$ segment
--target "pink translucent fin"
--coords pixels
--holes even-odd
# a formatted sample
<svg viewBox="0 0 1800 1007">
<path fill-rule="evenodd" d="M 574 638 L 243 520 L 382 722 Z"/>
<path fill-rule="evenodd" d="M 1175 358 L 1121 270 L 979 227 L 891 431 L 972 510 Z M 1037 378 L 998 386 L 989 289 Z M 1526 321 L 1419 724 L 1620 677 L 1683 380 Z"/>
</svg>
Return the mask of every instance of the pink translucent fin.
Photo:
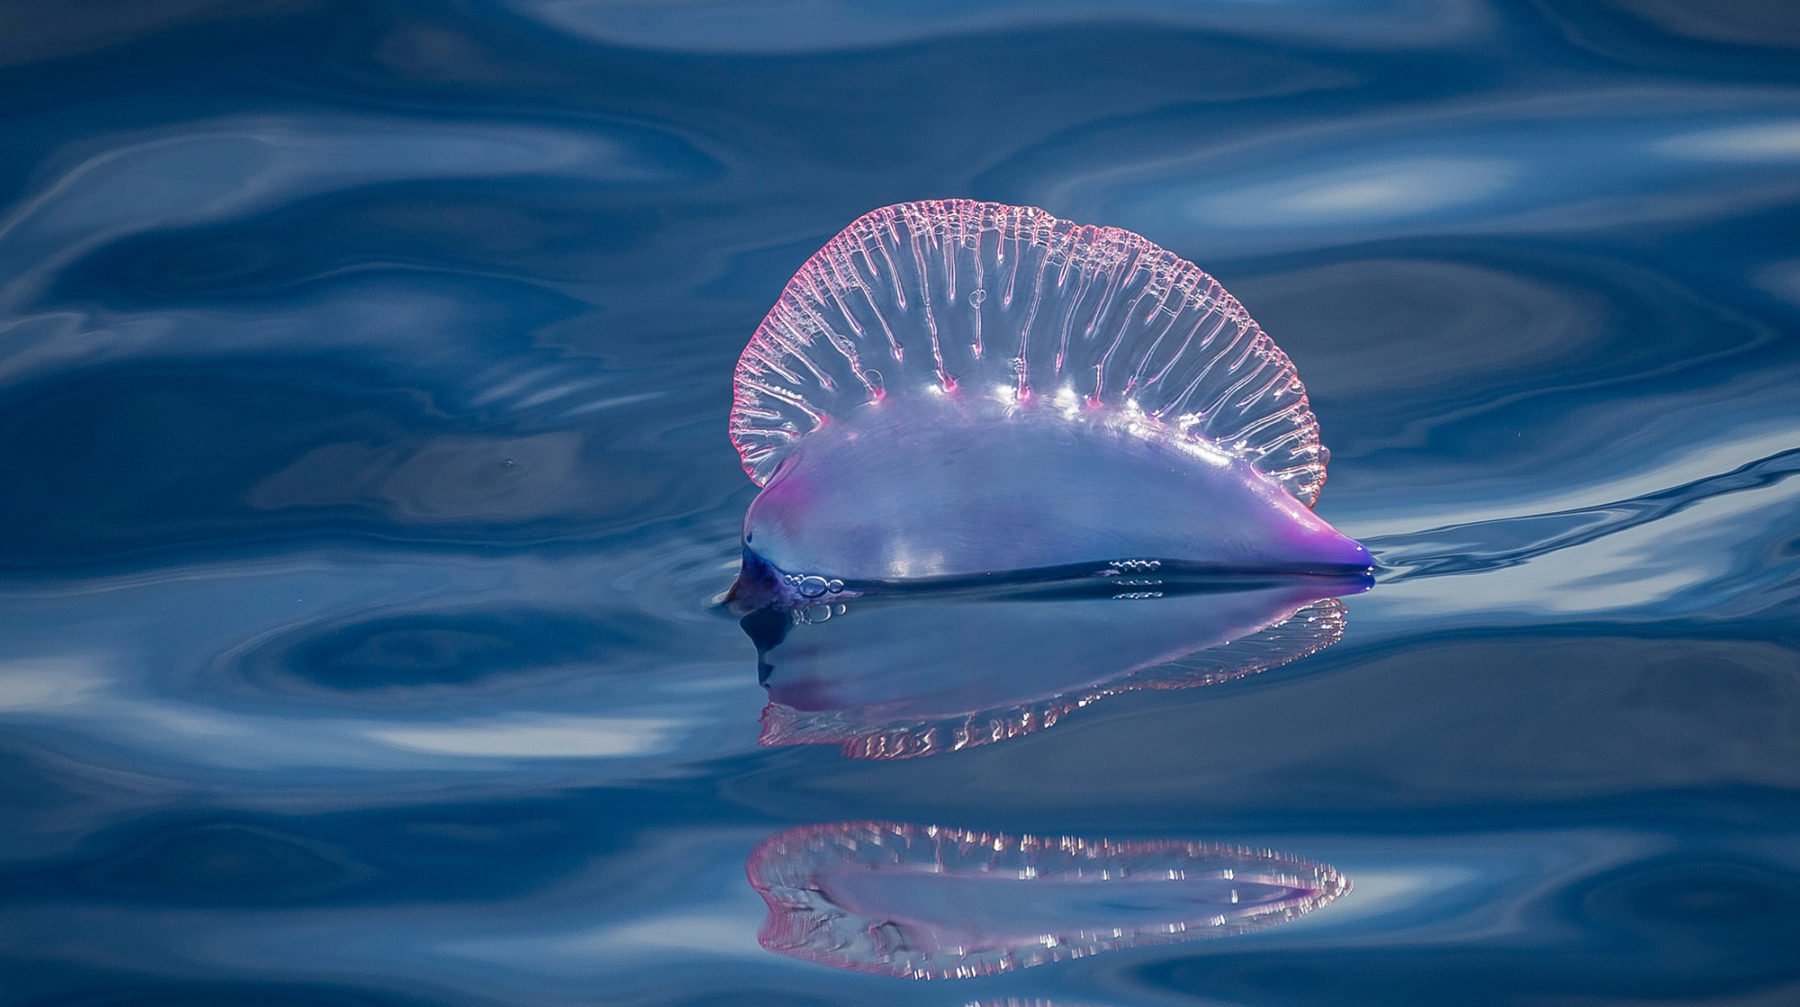
<svg viewBox="0 0 1800 1007">
<path fill-rule="evenodd" d="M 847 822 L 790 829 L 765 840 L 750 856 L 746 874 L 769 908 L 758 942 L 768 950 L 846 970 L 916 979 L 971 978 L 1123 949 L 1169 945 L 1246 933 L 1299 918 L 1350 891 L 1350 881 L 1331 867 L 1268 850 L 1180 840 L 1141 841 L 1005 834 L 882 822 Z"/>
<path fill-rule="evenodd" d="M 1038 209 L 962 200 L 902 203 L 865 214 L 828 242 L 793 277 L 746 347 L 736 369 L 730 433 L 750 478 L 762 485 L 799 440 L 824 423 L 871 403 L 922 396 L 965 402 L 973 416 L 998 409 L 1056 408 L 1075 419 L 1088 410 L 1124 410 L 1140 426 L 1159 435 L 1203 440 L 1243 457 L 1310 507 L 1324 484 L 1328 453 L 1319 441 L 1317 422 L 1291 361 L 1223 287 L 1198 267 L 1126 230 L 1071 224 Z"/>
</svg>

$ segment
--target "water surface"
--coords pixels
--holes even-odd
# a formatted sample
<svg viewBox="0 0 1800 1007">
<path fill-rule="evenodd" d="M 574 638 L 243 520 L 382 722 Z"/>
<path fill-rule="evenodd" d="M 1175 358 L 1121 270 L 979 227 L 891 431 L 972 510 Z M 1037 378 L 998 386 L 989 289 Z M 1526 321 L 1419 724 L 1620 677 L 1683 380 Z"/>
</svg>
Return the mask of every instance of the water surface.
<svg viewBox="0 0 1800 1007">
<path fill-rule="evenodd" d="M 0 998 L 10 1003 L 519 1005 L 1680 1003 L 1791 1004 L 1800 990 L 1800 265 L 1800 17 L 1784 2 L 1044 3 L 142 2 L 93 9 L 28 3 L 0 19 L 0 607 Z M 1345 598 L 1340 640 L 1306 658 L 1204 687 L 1109 694 L 1044 728 L 921 759 L 847 759 L 840 744 L 764 746 L 757 646 L 712 602 L 736 574 L 740 517 L 754 494 L 724 433 L 735 358 L 788 277 L 828 236 L 873 206 L 950 195 L 1043 207 L 1065 219 L 1131 228 L 1216 274 L 1296 361 L 1333 456 L 1319 512 L 1384 563 L 1374 590 Z M 915 982 L 789 958 L 758 945 L 766 913 L 745 864 L 771 836 L 852 821 L 1267 850 L 1339 870 L 1352 890 L 1304 918 L 1214 941 L 1125 948 L 982 978 Z M 949 693 L 1023 681 L 1014 670 L 918 639 Z M 1025 893 L 1049 920 L 1086 919 L 1092 903 Z"/>
</svg>

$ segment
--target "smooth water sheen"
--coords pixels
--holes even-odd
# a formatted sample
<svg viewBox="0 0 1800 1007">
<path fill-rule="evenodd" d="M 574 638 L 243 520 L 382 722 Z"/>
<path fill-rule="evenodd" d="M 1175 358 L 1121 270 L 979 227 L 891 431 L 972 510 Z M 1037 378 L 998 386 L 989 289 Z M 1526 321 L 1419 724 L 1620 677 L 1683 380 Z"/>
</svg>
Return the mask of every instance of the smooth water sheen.
<svg viewBox="0 0 1800 1007">
<path fill-rule="evenodd" d="M 768 1005 L 1794 1003 L 1800 990 L 1800 362 L 1800 17 L 1787 2 L 1403 2 L 846 4 L 485 2 L 229 4 L 153 0 L 102 5 L 15 4 L 0 36 L 0 187 L 0 1000 L 24 1004 Z M 1132 230 L 1217 276 L 1293 359 L 1333 457 L 1317 514 L 1376 554 L 1379 584 L 1345 598 L 1338 642 L 1305 658 L 1202 688 L 1110 689 L 1069 665 L 1046 668 L 1045 690 L 1109 692 L 1044 727 L 921 759 L 850 759 L 839 744 L 760 745 L 787 646 L 919 658 L 887 693 L 1012 709 L 1044 702 L 1028 669 L 985 647 L 1010 633 L 1033 658 L 1056 643 L 1024 622 L 932 621 L 881 647 L 886 608 L 801 626 L 765 655 L 715 600 L 737 574 L 742 516 L 755 493 L 727 436 L 736 359 L 790 276 L 833 234 L 871 207 L 959 195 Z M 975 978 L 918 981 L 771 952 L 758 942 L 770 913 L 746 869 L 773 838 L 860 822 L 1034 841 L 1262 851 L 1337 871 L 1351 890 L 1297 919 L 1212 940 L 1120 946 Z M 985 900 L 1075 930 L 1110 905 L 1128 929 L 1169 912 L 1170 896 L 1110 902 L 1051 886 Z M 938 930 L 976 881 L 960 873 L 936 890 L 859 878 L 837 896 Z M 1146 614 L 1198 602 L 1185 596 L 1090 603 Z"/>
</svg>

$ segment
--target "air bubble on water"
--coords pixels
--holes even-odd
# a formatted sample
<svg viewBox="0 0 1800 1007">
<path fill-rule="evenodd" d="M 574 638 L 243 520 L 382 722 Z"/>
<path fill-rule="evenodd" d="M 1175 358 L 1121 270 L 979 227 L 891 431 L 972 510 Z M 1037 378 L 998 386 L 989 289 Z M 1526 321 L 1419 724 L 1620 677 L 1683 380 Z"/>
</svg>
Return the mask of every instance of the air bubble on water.
<svg viewBox="0 0 1800 1007">
<path fill-rule="evenodd" d="M 797 586 L 800 594 L 807 598 L 817 598 L 825 594 L 829 589 L 829 583 L 825 578 L 814 575 L 810 575 L 801 578 Z"/>
<path fill-rule="evenodd" d="M 983 303 L 986 297 L 986 291 L 982 288 L 976 288 L 970 292 L 968 299 L 971 305 L 978 307 Z"/>
</svg>

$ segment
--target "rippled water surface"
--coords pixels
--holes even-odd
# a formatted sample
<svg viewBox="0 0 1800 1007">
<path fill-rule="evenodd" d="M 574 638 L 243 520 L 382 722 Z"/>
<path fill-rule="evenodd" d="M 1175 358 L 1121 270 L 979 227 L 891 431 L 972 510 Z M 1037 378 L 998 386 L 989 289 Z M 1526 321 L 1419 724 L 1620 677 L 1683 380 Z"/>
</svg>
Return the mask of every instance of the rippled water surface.
<svg viewBox="0 0 1800 1007">
<path fill-rule="evenodd" d="M 25 1004 L 992 1004 L 1796 1003 L 1800 989 L 1800 13 L 1780 0 L 1483 3 L 1470 0 L 1062 3 L 129 1 L 0 9 L 0 1001 Z M 749 484 L 725 435 L 733 362 L 787 278 L 831 233 L 873 206 L 950 195 L 996 200 L 1137 231 L 1215 273 L 1295 359 L 1334 457 L 1319 511 L 1383 563 L 1373 588 L 1209 604 L 1204 594 L 816 612 L 804 626 L 741 626 L 714 603 L 735 575 Z M 1127 627 L 1171 611 L 1201 634 L 1086 672 L 1044 631 L 1099 614 Z M 1045 950 L 967 978 L 904 979 L 896 962 L 997 961 L 1018 947 Z M 776 934 L 780 898 L 847 934 L 811 958 L 791 952 L 831 930 Z"/>
</svg>

